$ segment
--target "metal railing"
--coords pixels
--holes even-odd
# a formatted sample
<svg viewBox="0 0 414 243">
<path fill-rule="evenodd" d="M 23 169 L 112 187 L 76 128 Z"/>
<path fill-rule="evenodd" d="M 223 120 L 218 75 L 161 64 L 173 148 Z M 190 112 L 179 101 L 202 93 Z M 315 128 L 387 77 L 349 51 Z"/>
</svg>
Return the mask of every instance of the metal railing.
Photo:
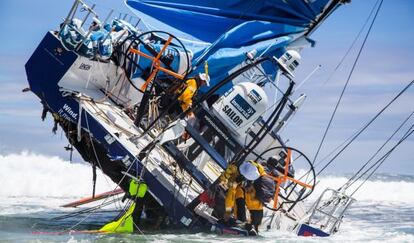
<svg viewBox="0 0 414 243">
<path fill-rule="evenodd" d="M 61 26 L 60 25 L 59 36 L 60 36 L 65 27 L 69 27 L 71 29 L 82 35 L 82 41 L 76 44 L 75 51 L 79 51 L 79 50 L 85 43 L 90 35 L 94 31 L 90 27 L 86 33 L 85 33 L 78 29 L 73 27 L 71 24 L 74 18 L 75 18 L 82 13 L 86 12 L 81 21 L 79 27 L 82 28 L 90 19 L 94 20 L 95 19 L 104 24 L 108 22 L 115 11 L 114 9 L 108 9 L 108 12 L 105 18 L 101 22 L 99 16 L 95 9 L 98 6 L 95 4 L 91 4 L 91 7 L 82 0 L 75 0 L 67 16 Z M 141 19 L 135 16 L 124 13 L 119 12 L 119 15 L 117 19 L 127 21 L 125 20 L 129 17 L 127 22 L 136 28 L 140 24 Z M 106 41 L 110 35 L 110 31 L 105 37 L 102 42 Z M 132 20 L 136 19 L 135 24 L 132 24 Z"/>
<path fill-rule="evenodd" d="M 338 231 L 339 227 L 342 222 L 345 212 L 351 205 L 355 200 L 355 199 L 351 197 L 344 194 L 343 192 L 328 188 L 326 188 L 317 200 L 312 208 L 307 221 L 308 224 L 319 227 L 323 231 L 330 234 L 334 233 Z M 329 196 L 331 192 L 331 197 L 326 197 Z"/>
</svg>

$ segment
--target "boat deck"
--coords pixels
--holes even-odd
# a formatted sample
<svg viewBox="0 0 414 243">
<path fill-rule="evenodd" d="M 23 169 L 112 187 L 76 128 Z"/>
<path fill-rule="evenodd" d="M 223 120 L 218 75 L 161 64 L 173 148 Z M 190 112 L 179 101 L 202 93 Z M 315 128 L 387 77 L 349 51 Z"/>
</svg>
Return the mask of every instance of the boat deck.
<svg viewBox="0 0 414 243">
<path fill-rule="evenodd" d="M 124 160 L 136 160 L 139 153 L 149 142 L 154 140 L 157 132 L 154 130 L 144 136 L 140 137 L 142 133 L 142 129 L 135 126 L 132 119 L 121 109 L 109 100 L 97 103 L 89 99 L 82 99 L 81 104 L 83 109 L 103 126 L 110 136 L 106 136 L 107 140 L 115 139 L 132 154 L 136 155 L 136 158 L 124 158 Z M 145 173 L 150 173 L 154 176 L 165 186 L 169 188 L 170 192 L 174 193 L 177 200 L 185 206 L 195 199 L 198 195 L 204 191 L 202 186 L 188 174 L 185 170 L 181 169 L 170 155 L 160 146 L 156 144 L 156 148 L 152 150 L 148 156 L 141 162 L 145 167 Z M 204 152 L 193 162 L 206 177 L 213 182 L 218 178 L 222 171 L 222 169 L 212 162 L 208 160 L 208 157 Z M 190 138 L 186 143 L 176 146 L 185 153 L 194 141 Z M 153 188 L 149 188 L 150 193 L 157 199 L 157 195 Z M 195 210 L 201 213 L 205 210 Z"/>
</svg>

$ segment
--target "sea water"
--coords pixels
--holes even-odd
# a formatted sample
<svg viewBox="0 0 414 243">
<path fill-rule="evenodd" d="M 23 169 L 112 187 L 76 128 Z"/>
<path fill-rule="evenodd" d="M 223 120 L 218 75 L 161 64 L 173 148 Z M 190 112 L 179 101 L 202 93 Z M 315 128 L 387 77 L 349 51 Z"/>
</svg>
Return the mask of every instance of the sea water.
<svg viewBox="0 0 414 243">
<path fill-rule="evenodd" d="M 322 238 L 298 237 L 292 233 L 276 231 L 264 232 L 258 237 L 239 237 L 206 233 L 191 234 L 181 231 L 144 232 L 144 234 L 127 234 L 121 235 L 68 233 L 62 234 L 56 233 L 68 230 L 76 230 L 97 229 L 116 215 L 114 204 L 97 213 L 87 213 L 75 217 L 58 220 L 52 218 L 75 211 L 60 207 L 60 205 L 90 196 L 92 189 L 92 170 L 89 165 L 78 163 L 70 163 L 57 157 L 51 157 L 28 153 L 0 155 L 0 242 L 132 242 L 139 241 L 172 242 L 250 242 L 254 241 L 263 242 L 414 242 L 414 176 L 380 174 L 369 181 L 355 195 L 356 201 L 347 213 L 339 232 L 330 237 Z M 309 205 L 325 187 L 338 188 L 347 181 L 346 176 L 334 175 L 321 177 L 316 191 L 309 200 Z M 115 184 L 99 172 L 96 188 L 97 193 L 108 191 L 115 188 Z"/>
</svg>

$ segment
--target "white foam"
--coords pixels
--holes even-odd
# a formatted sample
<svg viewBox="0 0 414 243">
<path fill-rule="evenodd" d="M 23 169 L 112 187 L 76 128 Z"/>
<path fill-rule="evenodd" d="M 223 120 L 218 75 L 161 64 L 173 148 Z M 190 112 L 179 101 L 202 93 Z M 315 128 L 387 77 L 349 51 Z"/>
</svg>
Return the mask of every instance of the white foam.
<svg viewBox="0 0 414 243">
<path fill-rule="evenodd" d="M 48 211 L 52 208 L 56 208 L 63 203 L 73 201 L 66 198 L 77 198 L 91 195 L 91 165 L 76 163 L 72 164 L 57 157 L 53 157 L 25 152 L 17 154 L 0 155 L 0 215 Z M 362 220 L 358 215 L 353 216 L 351 209 L 350 215 L 346 217 L 341 229 L 336 235 L 326 238 L 308 238 L 298 237 L 291 233 L 275 231 L 262 233 L 260 240 L 265 241 L 277 239 L 283 242 L 380 242 L 414 242 L 414 235 L 401 232 L 397 229 L 390 228 L 374 218 L 372 223 L 369 218 Z M 360 201 L 365 201 L 367 206 L 384 204 L 395 202 L 397 206 L 403 203 L 414 204 L 414 196 L 412 192 L 414 181 L 368 181 L 355 196 Z M 170 234 L 158 234 L 151 236 L 155 240 L 168 242 L 185 240 L 203 241 L 216 242 L 230 241 L 235 242 L 251 242 L 251 238 L 235 238 L 231 236 L 222 236 L 199 234 L 190 235 Z M 337 188 L 342 186 L 348 179 L 340 176 L 322 176 L 315 192 L 311 197 L 315 198 L 325 187 Z M 115 185 L 111 182 L 107 182 L 101 172 L 98 172 L 97 193 L 113 189 Z M 398 209 L 398 207 L 386 207 L 386 209 Z M 378 207 L 371 210 L 382 210 Z M 411 223 L 406 225 L 411 228 Z"/>
<path fill-rule="evenodd" d="M 63 160 L 58 157 L 53 157 L 26 152 L 16 154 L 0 155 L 0 197 L 53 197 L 57 198 L 80 197 L 91 195 L 92 187 L 92 170 L 90 165 L 78 163 L 72 163 Z M 98 170 L 98 176 L 96 188 L 96 193 L 107 191 L 114 189 L 115 184 L 111 181 Z"/>
<path fill-rule="evenodd" d="M 41 198 L 45 197 L 54 198 L 82 197 L 90 195 L 92 190 L 92 170 L 90 165 L 83 163 L 71 163 L 60 158 L 25 152 L 17 154 L 0 155 L 0 197 L 36 197 Z M 355 198 L 360 201 L 399 202 L 414 204 L 414 195 L 412 191 L 414 187 L 414 182 L 410 181 L 377 181 L 369 181 L 355 194 Z M 311 198 L 316 198 L 324 189 L 328 187 L 336 189 L 343 185 L 348 179 L 341 176 L 322 176 Z M 111 190 L 115 188 L 115 184 L 98 170 L 98 178 L 96 188 L 97 193 Z"/>
<path fill-rule="evenodd" d="M 357 191 L 353 197 L 359 201 L 369 201 L 382 203 L 387 202 L 397 202 L 410 204 L 414 204 L 414 193 L 413 195 L 414 182 L 410 181 L 391 181 L 369 180 Z M 347 178 L 339 176 L 323 176 L 319 178 L 320 182 L 316 187 L 315 191 L 312 196 L 314 198 L 320 195 L 321 191 L 328 187 L 330 188 L 337 189 L 344 185 L 348 180 Z M 346 192 L 350 193 L 353 192 L 355 188 L 360 184 L 356 183 Z"/>
</svg>

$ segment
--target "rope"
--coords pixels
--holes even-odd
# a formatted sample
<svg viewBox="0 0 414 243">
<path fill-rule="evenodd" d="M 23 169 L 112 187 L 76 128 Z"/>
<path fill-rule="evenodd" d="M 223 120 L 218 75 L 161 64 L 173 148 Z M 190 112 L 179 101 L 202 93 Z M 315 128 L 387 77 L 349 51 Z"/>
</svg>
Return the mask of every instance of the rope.
<svg viewBox="0 0 414 243">
<path fill-rule="evenodd" d="M 102 172 L 103 170 L 103 169 L 99 159 L 97 155 L 93 140 L 91 136 L 89 136 L 89 138 L 96 161 L 98 164 L 98 165 Z M 88 118 L 88 114 L 85 109 L 84 111 L 85 115 L 85 119 L 89 133 L 91 131 L 89 125 Z M 110 185 L 110 184 L 107 178 L 105 177 L 104 177 L 108 185 Z M 81 114 L 80 115 L 81 117 Z"/>
<path fill-rule="evenodd" d="M 362 128 L 359 129 L 349 137 L 345 140 L 339 145 L 335 148 L 322 159 L 319 161 L 314 165 L 315 167 L 319 166 L 322 162 L 326 161 L 329 157 L 337 151 L 356 135 L 356 134 L 362 130 Z"/>
<path fill-rule="evenodd" d="M 414 110 L 400 125 L 393 133 L 383 144 L 370 158 L 351 178 L 340 188 L 337 190 L 339 191 L 343 189 L 344 190 L 345 190 L 354 184 L 357 180 L 353 180 L 360 174 L 358 173 L 362 172 L 365 168 L 379 153 L 388 143 L 401 129 L 412 116 L 414 114 Z M 365 171 L 365 172 L 361 174 L 361 176 L 367 173 L 369 171 Z"/>
<path fill-rule="evenodd" d="M 100 103 L 95 102 L 97 101 L 90 100 L 93 102 L 89 103 L 91 108 L 95 111 L 95 115 L 98 116 L 99 116 L 104 120 L 105 120 L 107 124 L 111 125 L 117 128 L 122 132 L 126 134 L 129 134 L 129 136 L 135 135 L 134 133 L 128 130 L 113 122 L 105 112 L 95 104 L 106 105 L 108 104 Z M 94 106 L 92 105 L 93 103 L 94 105 Z M 119 111 L 118 114 L 119 116 Z"/>
<path fill-rule="evenodd" d="M 353 48 L 363 31 L 368 23 L 369 20 L 372 16 L 374 12 L 374 11 L 378 4 L 380 0 L 377 0 L 372 9 L 371 10 L 371 11 L 357 35 L 354 39 L 352 43 L 349 47 L 344 55 L 329 76 L 325 81 L 323 84 L 324 85 L 330 81 L 336 72 L 343 63 L 350 52 Z"/>
<path fill-rule="evenodd" d="M 148 123 L 149 123 L 156 120 L 156 119 L 159 115 L 159 108 L 158 110 L 160 96 L 156 97 L 153 97 L 153 98 L 149 100 L 148 119 Z M 159 119 L 154 125 L 155 129 L 160 130 L 161 121 L 160 123 Z"/>
<path fill-rule="evenodd" d="M 373 19 L 367 32 L 358 53 L 344 86 L 342 90 L 339 98 L 336 104 L 333 112 L 326 128 L 323 136 L 313 160 L 312 163 L 316 163 L 315 162 L 324 142 L 331 125 L 336 113 L 339 106 L 342 100 L 342 98 L 347 88 L 355 68 L 357 64 L 363 49 L 366 43 L 368 37 L 371 31 L 383 2 L 383 0 L 381 0 L 381 1 L 377 9 Z"/>
<path fill-rule="evenodd" d="M 399 145 L 403 142 L 410 136 L 414 133 L 414 124 L 411 125 L 411 126 L 401 139 L 399 140 L 397 144 L 396 144 L 385 154 L 375 163 L 369 168 L 368 167 L 367 172 L 372 169 L 373 170 L 357 188 L 352 192 L 350 196 L 352 197 L 362 186 L 362 185 L 366 183 L 366 182 L 378 169 L 386 160 Z M 362 175 L 356 180 L 358 180 L 364 175 Z M 374 170 L 373 168 L 375 167 L 373 166 L 377 166 Z"/>
<path fill-rule="evenodd" d="M 336 153 L 334 157 L 317 173 L 317 176 L 331 164 L 347 147 L 364 131 L 391 105 L 393 103 L 411 86 L 414 82 L 414 80 L 413 80 L 406 86 L 405 86 L 403 90 L 399 92 L 396 96 L 371 119 L 352 139 L 348 142 L 346 144 L 338 153 Z"/>
<path fill-rule="evenodd" d="M 91 212 L 78 222 L 72 226 L 67 230 L 65 231 L 69 232 L 74 229 L 78 226 L 88 218 L 92 215 L 93 211 L 91 211 Z M 98 163 L 100 169 L 102 170 L 102 167 L 96 152 L 95 147 L 94 147 L 92 138 L 90 136 L 91 146 L 92 144 L 92 149 L 94 153 L 96 159 Z M 126 176 L 126 174 L 125 173 L 115 187 L 114 190 L 116 190 L 125 178 Z M 134 160 L 129 167 L 128 167 L 126 172 L 128 173 L 134 163 L 135 163 L 137 159 L 135 156 Z M 90 131 L 89 124 L 87 117 L 87 113 L 88 112 L 84 111 L 86 115 L 86 123 L 88 131 Z M 104 199 L 102 203 L 99 205 L 102 205 L 107 202 L 107 200 L 109 197 L 105 199 Z M 107 179 L 105 176 L 105 178 L 108 184 L 109 183 L 107 180 Z M 99 209 L 98 207 L 97 209 Z"/>
<path fill-rule="evenodd" d="M 117 200 L 120 200 L 116 198 L 106 202 L 99 205 L 84 209 L 74 212 L 60 216 L 52 218 L 52 220 L 60 220 L 69 218 L 73 217 L 87 213 L 93 212 L 91 213 L 96 213 L 95 210 L 100 209 L 105 206 L 109 205 L 113 203 Z"/>
</svg>

